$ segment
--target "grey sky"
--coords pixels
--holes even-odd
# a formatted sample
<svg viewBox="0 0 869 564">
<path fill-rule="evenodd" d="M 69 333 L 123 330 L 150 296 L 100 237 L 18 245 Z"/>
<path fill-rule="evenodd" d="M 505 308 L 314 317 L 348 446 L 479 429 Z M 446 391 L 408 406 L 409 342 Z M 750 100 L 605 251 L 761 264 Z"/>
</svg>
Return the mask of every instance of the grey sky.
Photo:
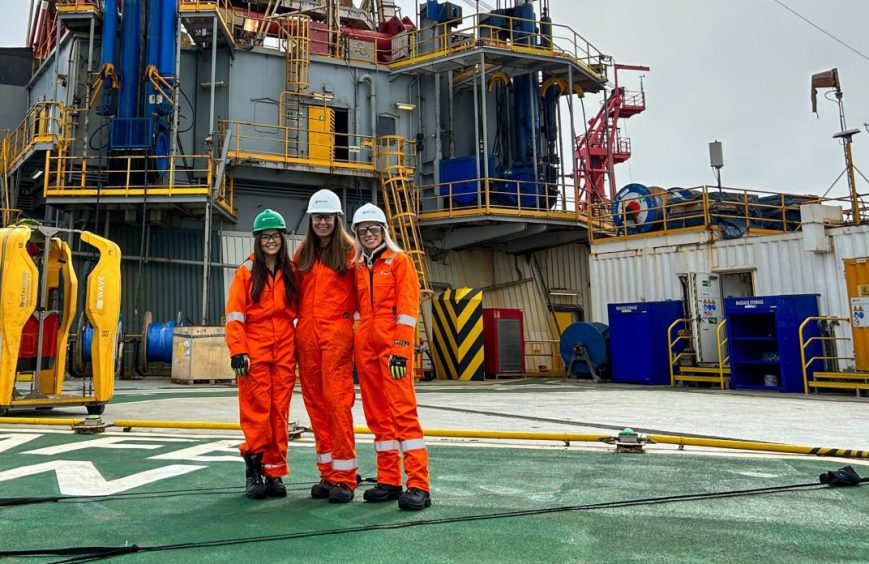
<svg viewBox="0 0 869 564">
<path fill-rule="evenodd" d="M 568 25 L 618 62 L 652 66 L 644 80 L 649 110 L 625 122 L 632 141 L 633 159 L 615 169 L 619 187 L 630 181 L 663 186 L 691 186 L 715 181 L 708 164 L 707 142 L 717 139 L 723 142 L 726 165 L 721 174 L 725 185 L 788 192 L 823 193 L 844 167 L 841 147 L 831 137 L 839 128 L 836 104 L 819 99 L 820 120 L 811 115 L 809 97 L 810 75 L 835 67 L 839 68 L 849 126 L 864 130 L 854 140 L 855 163 L 869 177 L 869 135 L 861 124 L 869 121 L 869 62 L 821 33 L 770 0 L 550 0 L 554 22 Z M 787 5 L 868 56 L 869 39 L 864 30 L 869 17 L 869 3 L 864 0 L 781 0 Z M 6 11 L 0 22 L 0 46 L 20 46 L 24 43 L 29 0 L 0 0 Z M 596 113 L 600 98 L 589 96 L 585 101 L 588 114 Z M 848 192 L 843 178 L 831 194 L 842 196 Z M 639 85 L 634 72 L 623 81 L 630 89 Z M 415 12 L 411 1 L 398 0 L 407 14 Z M 869 183 L 857 178 L 861 192 L 869 192 Z M 578 116 L 577 131 L 583 127 Z"/>
</svg>

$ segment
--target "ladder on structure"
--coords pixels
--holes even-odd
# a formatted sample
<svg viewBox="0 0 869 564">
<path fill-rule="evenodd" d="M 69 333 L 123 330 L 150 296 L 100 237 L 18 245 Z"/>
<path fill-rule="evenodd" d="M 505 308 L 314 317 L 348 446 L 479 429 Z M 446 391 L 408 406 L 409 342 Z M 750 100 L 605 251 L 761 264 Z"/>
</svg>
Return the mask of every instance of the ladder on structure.
<svg viewBox="0 0 869 564">
<path fill-rule="evenodd" d="M 286 45 L 285 90 L 280 94 L 279 109 L 279 125 L 284 128 L 286 156 L 296 157 L 300 156 L 302 139 L 301 134 L 303 123 L 301 97 L 305 95 L 309 87 L 310 61 L 310 17 L 304 15 L 294 14 L 281 19 Z"/>
<path fill-rule="evenodd" d="M 399 136 L 378 136 L 375 150 L 377 166 L 380 176 L 383 207 L 396 241 L 412 259 L 416 269 L 421 289 L 421 302 L 429 301 L 434 297 L 427 271 L 426 257 L 418 220 L 419 202 L 418 195 L 413 186 L 414 169 L 411 160 L 415 150 L 414 144 Z M 420 309 L 420 319 L 427 344 L 431 344 L 431 331 L 428 322 Z"/>
</svg>

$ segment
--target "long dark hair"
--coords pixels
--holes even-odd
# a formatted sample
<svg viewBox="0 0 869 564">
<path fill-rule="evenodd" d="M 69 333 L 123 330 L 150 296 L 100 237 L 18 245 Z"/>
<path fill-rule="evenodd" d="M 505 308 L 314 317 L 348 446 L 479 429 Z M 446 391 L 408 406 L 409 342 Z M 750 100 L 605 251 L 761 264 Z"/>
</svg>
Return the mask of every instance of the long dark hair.
<svg viewBox="0 0 869 564">
<path fill-rule="evenodd" d="M 286 306 L 293 305 L 297 291 L 296 281 L 291 260 L 289 256 L 287 237 L 281 232 L 281 249 L 277 256 L 275 268 L 284 275 L 285 295 Z M 261 247 L 262 233 L 255 234 L 254 250 L 255 258 L 253 263 L 251 297 L 254 302 L 258 302 L 270 274 L 266 266 L 265 255 Z"/>
<path fill-rule="evenodd" d="M 313 231 L 313 219 L 309 218 L 308 230 L 304 240 L 300 243 L 297 253 L 297 266 L 301 272 L 308 272 L 313 268 L 314 262 L 318 259 L 341 276 L 347 273 L 348 267 L 348 256 L 355 248 L 355 243 L 353 239 L 344 228 L 341 216 L 335 216 L 335 228 L 332 233 L 328 244 L 324 247 L 320 247 L 320 237 Z"/>
</svg>

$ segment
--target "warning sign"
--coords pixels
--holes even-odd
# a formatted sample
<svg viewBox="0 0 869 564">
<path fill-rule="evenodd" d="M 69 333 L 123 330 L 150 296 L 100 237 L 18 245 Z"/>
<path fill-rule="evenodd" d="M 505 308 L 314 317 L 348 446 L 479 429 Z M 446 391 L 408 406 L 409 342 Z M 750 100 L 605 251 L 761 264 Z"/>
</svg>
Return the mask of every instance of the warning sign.
<svg viewBox="0 0 869 564">
<path fill-rule="evenodd" d="M 856 298 L 851 298 L 851 318 L 852 326 L 856 328 L 864 328 L 869 327 L 869 297 L 860 297 Z"/>
</svg>

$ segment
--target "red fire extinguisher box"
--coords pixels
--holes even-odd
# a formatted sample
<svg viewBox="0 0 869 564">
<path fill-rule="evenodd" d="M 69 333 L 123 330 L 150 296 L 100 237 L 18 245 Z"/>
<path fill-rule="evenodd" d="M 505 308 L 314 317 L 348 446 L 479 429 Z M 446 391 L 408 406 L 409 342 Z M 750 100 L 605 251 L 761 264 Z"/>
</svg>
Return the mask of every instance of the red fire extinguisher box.
<svg viewBox="0 0 869 564">
<path fill-rule="evenodd" d="M 485 360 L 485 375 L 489 378 L 496 378 L 500 376 L 518 376 L 525 373 L 525 350 L 523 312 L 519 309 L 507 309 L 483 308 L 483 329 Z"/>
</svg>

